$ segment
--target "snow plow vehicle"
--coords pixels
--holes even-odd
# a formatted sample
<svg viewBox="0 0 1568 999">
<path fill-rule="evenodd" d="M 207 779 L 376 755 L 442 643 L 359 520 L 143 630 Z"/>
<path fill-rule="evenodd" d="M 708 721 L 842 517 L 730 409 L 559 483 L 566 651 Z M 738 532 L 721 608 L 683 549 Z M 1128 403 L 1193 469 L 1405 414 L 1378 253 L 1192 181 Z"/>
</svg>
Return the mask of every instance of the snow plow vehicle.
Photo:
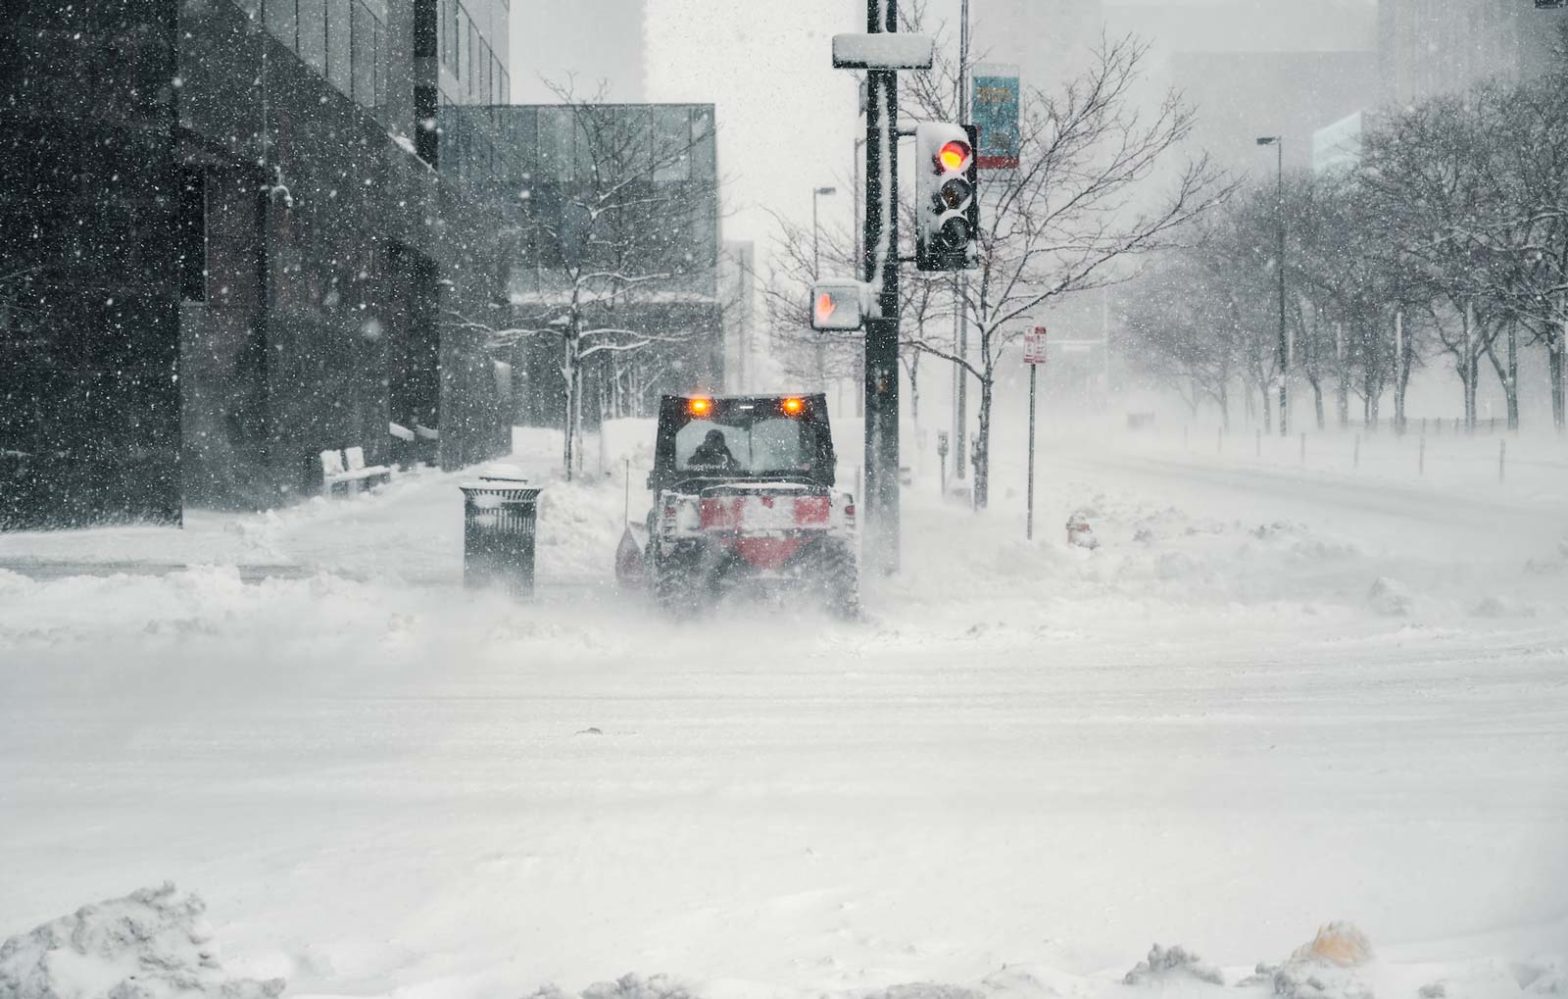
<svg viewBox="0 0 1568 999">
<path fill-rule="evenodd" d="M 787 597 L 813 597 L 838 616 L 853 617 L 859 614 L 858 543 L 854 497 L 835 488 L 835 457 L 825 395 L 771 396 L 666 396 L 661 399 L 650 488 L 653 494 L 643 575 L 658 604 L 673 615 L 698 613 L 730 590 L 753 587 L 776 588 Z"/>
</svg>

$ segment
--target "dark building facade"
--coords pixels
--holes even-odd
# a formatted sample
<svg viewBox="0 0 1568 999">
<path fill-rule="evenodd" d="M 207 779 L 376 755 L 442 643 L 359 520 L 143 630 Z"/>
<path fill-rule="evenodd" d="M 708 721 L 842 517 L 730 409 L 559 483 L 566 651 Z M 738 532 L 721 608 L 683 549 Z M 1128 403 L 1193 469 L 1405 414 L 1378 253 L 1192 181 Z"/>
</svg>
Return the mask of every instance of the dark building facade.
<svg viewBox="0 0 1568 999">
<path fill-rule="evenodd" d="M 457 305 L 502 294 L 507 273 L 498 256 L 496 212 L 441 162 L 449 104 L 488 100 L 507 89 L 506 67 L 487 39 L 506 36 L 505 0 L 473 16 L 456 0 L 88 0 L 68 5 L 7 3 L 0 37 L 0 215 L 11 238 L 0 250 L 0 527 L 73 524 L 111 519 L 178 520 L 185 505 L 265 507 L 314 491 L 320 450 L 360 445 L 373 463 L 393 460 L 392 424 L 419 429 L 448 468 L 482 459 L 507 448 L 512 404 L 506 364 L 483 340 L 446 319 Z"/>
</svg>

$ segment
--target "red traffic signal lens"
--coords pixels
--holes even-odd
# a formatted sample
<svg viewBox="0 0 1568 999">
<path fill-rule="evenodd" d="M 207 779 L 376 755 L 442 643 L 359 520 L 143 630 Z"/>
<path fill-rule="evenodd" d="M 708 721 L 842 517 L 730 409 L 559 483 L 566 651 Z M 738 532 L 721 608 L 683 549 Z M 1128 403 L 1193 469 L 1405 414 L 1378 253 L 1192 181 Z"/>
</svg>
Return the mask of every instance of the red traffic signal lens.
<svg viewBox="0 0 1568 999">
<path fill-rule="evenodd" d="M 937 153 L 936 158 L 938 164 L 944 171 L 957 171 L 963 169 L 968 163 L 972 153 L 970 146 L 964 142 L 956 140 L 951 140 L 944 144 Z"/>
</svg>

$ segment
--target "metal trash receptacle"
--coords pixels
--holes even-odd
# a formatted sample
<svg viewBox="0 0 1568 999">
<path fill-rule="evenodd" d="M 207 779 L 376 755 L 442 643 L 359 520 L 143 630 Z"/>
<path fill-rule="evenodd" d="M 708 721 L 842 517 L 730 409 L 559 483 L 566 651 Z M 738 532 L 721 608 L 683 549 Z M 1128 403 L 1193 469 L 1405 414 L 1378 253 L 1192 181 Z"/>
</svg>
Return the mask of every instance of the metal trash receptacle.
<svg viewBox="0 0 1568 999">
<path fill-rule="evenodd" d="M 464 495 L 464 582 L 467 587 L 497 587 L 524 599 L 534 594 L 537 517 L 537 500 L 542 488 L 528 486 L 523 478 L 504 473 L 482 474 L 477 480 L 463 483 L 460 487 Z"/>
</svg>

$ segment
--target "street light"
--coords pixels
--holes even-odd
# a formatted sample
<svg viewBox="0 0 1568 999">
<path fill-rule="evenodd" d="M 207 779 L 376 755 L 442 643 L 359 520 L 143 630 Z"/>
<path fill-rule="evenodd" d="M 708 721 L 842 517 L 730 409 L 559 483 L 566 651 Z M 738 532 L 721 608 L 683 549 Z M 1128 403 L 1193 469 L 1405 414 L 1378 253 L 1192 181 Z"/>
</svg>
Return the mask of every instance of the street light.
<svg viewBox="0 0 1568 999">
<path fill-rule="evenodd" d="M 820 280 L 820 244 L 818 214 L 818 200 L 820 196 L 830 196 L 836 194 L 836 188 L 831 186 L 813 188 L 813 280 Z"/>
<path fill-rule="evenodd" d="M 1276 261 L 1278 276 L 1278 364 L 1280 376 L 1279 403 L 1280 436 L 1288 436 L 1288 380 L 1289 350 L 1286 325 L 1285 286 L 1285 226 L 1283 196 L 1283 136 L 1276 135 L 1256 138 L 1257 146 L 1275 145 L 1277 156 L 1277 197 L 1276 206 L 1278 249 Z"/>
</svg>

